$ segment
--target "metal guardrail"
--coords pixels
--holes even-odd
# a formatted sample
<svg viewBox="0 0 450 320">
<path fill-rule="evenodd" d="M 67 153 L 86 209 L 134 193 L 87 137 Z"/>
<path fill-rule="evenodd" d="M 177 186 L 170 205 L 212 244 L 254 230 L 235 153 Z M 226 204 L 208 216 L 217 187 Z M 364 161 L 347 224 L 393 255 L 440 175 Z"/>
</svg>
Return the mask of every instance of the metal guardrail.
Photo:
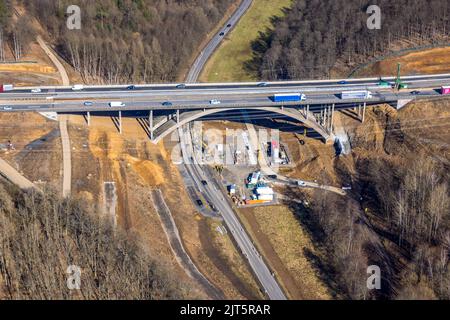
<svg viewBox="0 0 450 320">
<path fill-rule="evenodd" d="M 0 61 L 0 65 L 5 64 L 5 65 L 8 64 L 36 64 L 39 62 L 35 61 Z"/>
</svg>

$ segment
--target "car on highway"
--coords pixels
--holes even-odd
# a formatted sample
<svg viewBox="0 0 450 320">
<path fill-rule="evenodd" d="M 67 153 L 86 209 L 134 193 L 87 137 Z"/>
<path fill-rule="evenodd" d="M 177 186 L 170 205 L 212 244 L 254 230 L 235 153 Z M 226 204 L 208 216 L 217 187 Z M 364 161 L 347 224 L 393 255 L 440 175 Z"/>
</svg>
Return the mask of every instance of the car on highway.
<svg viewBox="0 0 450 320">
<path fill-rule="evenodd" d="M 260 83 L 256 86 L 261 87 L 266 87 L 269 85 L 267 83 L 263 82 L 264 83 Z"/>
<path fill-rule="evenodd" d="M 135 85 L 131 85 L 127 87 L 127 90 L 135 90 L 136 88 L 136 86 Z"/>
<path fill-rule="evenodd" d="M 301 180 L 299 180 L 298 182 L 297 180 L 297 185 L 303 187 L 307 186 L 306 185 L 306 182 Z"/>
<path fill-rule="evenodd" d="M 230 28 L 232 25 L 233 24 L 227 24 L 227 28 Z"/>
<path fill-rule="evenodd" d="M 111 107 L 125 107 L 126 105 L 122 102 L 110 102 L 109 105 Z"/>
<path fill-rule="evenodd" d="M 39 88 L 35 88 L 37 89 L 32 89 L 31 92 L 34 93 L 40 93 L 43 91 Z"/>
<path fill-rule="evenodd" d="M 206 180 L 202 180 L 201 182 L 203 186 L 204 184 L 204 186 L 208 185 L 207 181 Z"/>
<path fill-rule="evenodd" d="M 216 99 L 212 99 L 211 101 L 210 99 L 210 104 L 213 105 L 217 105 L 221 104 L 221 101 Z"/>
<path fill-rule="evenodd" d="M 84 102 L 84 106 L 93 106 L 93 102 L 89 101 L 85 101 L 87 102 Z"/>
<path fill-rule="evenodd" d="M 348 81 L 344 80 L 340 81 L 339 80 L 338 84 L 343 85 L 344 85 L 348 84 Z"/>
<path fill-rule="evenodd" d="M 164 102 L 161 104 L 166 107 L 167 107 L 173 106 L 173 103 L 168 101 Z"/>
<path fill-rule="evenodd" d="M 3 110 L 8 111 L 12 110 L 12 107 L 8 106 L 4 106 L 3 109 Z"/>
<path fill-rule="evenodd" d="M 196 202 L 199 207 L 203 207 L 204 206 L 203 202 L 199 199 L 197 200 L 196 201 Z"/>
<path fill-rule="evenodd" d="M 223 36 L 226 34 L 223 32 L 222 32 L 218 35 Z"/>
<path fill-rule="evenodd" d="M 419 95 L 420 93 L 420 91 L 416 90 L 415 90 L 410 93 L 413 95 Z"/>
<path fill-rule="evenodd" d="M 180 84 L 175 87 L 178 89 L 185 89 L 186 87 L 186 85 L 184 84 Z"/>
<path fill-rule="evenodd" d="M 72 91 L 80 91 L 84 89 L 84 86 L 80 84 L 77 84 L 72 87 Z"/>
</svg>

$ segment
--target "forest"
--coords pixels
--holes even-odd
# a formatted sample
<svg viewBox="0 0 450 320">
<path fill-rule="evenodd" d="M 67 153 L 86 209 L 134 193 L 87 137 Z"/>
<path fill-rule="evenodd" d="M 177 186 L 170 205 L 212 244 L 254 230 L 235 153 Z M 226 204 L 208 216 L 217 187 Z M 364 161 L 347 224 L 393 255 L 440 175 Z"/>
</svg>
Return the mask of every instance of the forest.
<svg viewBox="0 0 450 320">
<path fill-rule="evenodd" d="M 121 299 L 145 300 L 178 299 L 195 298 L 194 294 L 178 279 L 170 266 L 158 259 L 154 259 L 147 254 L 137 240 L 119 230 L 115 230 L 111 224 L 100 219 L 98 214 L 84 201 L 77 199 L 62 199 L 51 191 L 40 193 L 33 191 L 24 192 L 9 184 L 0 181 L 0 299 L 25 300 L 53 300 L 58 299 L 90 300 Z M 71 265 L 77 265 L 81 270 L 80 290 L 69 291 L 67 285 L 67 268 Z"/>
<path fill-rule="evenodd" d="M 221 19 L 234 0 L 107 0 L 97 1 L 81 0 L 19 0 L 32 16 L 36 18 L 48 33 L 48 38 L 55 46 L 59 54 L 81 74 L 85 81 L 92 83 L 112 83 L 165 82 L 174 81 L 189 64 L 191 59 L 207 35 Z M 69 30 L 66 25 L 68 16 L 67 9 L 69 5 L 78 5 L 81 10 L 81 30 Z M 14 34 L 24 38 L 20 45 L 26 47 L 29 40 L 25 28 L 21 27 L 15 32 L 8 30 L 10 43 Z M 1 12 L 7 12 L 8 0 L 0 0 L 0 20 L 3 16 Z M 0 25 L 8 25 L 7 21 L 0 21 Z M 5 5 L 5 11 L 1 10 Z"/>
<path fill-rule="evenodd" d="M 446 0 L 351 0 L 345 1 L 323 0 L 296 0 L 291 8 L 285 10 L 285 17 L 273 20 L 274 28 L 261 33 L 259 39 L 253 43 L 254 59 L 248 62 L 247 68 L 262 79 L 270 80 L 283 79 L 306 79 L 330 77 L 330 72 L 338 61 L 350 67 L 366 62 L 371 57 L 378 56 L 398 48 L 413 47 L 420 45 L 450 44 L 450 2 Z M 368 6 L 378 4 L 381 10 L 381 30 L 367 28 L 367 21 L 370 15 L 366 13 Z"/>
<path fill-rule="evenodd" d="M 441 164 L 422 159 L 410 160 L 398 165 L 376 158 L 372 160 L 359 161 L 358 168 L 361 176 L 358 182 L 364 205 L 359 198 L 344 198 L 331 194 L 317 192 L 314 197 L 313 207 L 303 218 L 317 244 L 324 247 L 328 253 L 327 259 L 320 263 L 319 268 L 332 280 L 327 282 L 338 298 L 359 300 L 363 299 L 416 300 L 450 299 L 450 265 L 449 261 L 450 239 L 450 199 L 448 185 L 448 175 Z M 373 264 L 380 268 L 382 277 L 381 290 L 368 290 L 367 285 L 367 268 Z"/>
</svg>

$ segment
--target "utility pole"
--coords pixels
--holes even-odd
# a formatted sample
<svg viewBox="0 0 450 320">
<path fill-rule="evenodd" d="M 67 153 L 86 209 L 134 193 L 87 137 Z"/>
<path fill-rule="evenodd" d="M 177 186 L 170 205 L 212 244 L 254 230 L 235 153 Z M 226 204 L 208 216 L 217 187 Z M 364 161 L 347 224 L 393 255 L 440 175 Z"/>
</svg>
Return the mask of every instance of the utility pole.
<svg viewBox="0 0 450 320">
<path fill-rule="evenodd" d="M 397 76 L 395 82 L 395 88 L 398 92 L 400 89 L 404 89 L 408 88 L 408 86 L 407 84 L 402 82 L 401 77 L 401 63 L 398 63 L 397 66 Z"/>
</svg>

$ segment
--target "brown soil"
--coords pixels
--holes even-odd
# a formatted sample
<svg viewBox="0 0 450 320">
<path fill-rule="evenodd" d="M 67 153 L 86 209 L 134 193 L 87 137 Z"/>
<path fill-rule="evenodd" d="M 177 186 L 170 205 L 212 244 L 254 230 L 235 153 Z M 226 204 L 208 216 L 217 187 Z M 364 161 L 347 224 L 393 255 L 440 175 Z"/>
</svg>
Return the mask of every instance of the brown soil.
<svg viewBox="0 0 450 320">
<path fill-rule="evenodd" d="M 431 74 L 450 73 L 450 47 L 445 47 L 443 48 L 438 48 L 416 52 L 409 53 L 402 56 L 389 58 L 385 60 L 375 63 L 360 72 L 357 76 L 363 76 L 396 75 L 397 63 L 402 63 L 402 75 L 427 74 Z"/>
<path fill-rule="evenodd" d="M 212 242 L 207 235 L 213 236 L 213 231 L 209 227 L 209 222 L 198 216 L 185 190 L 184 183 L 171 159 L 171 151 L 175 144 L 167 140 L 165 144 L 153 145 L 135 119 L 123 119 L 124 132 L 121 136 L 109 117 L 92 117 L 89 130 L 83 117 L 70 116 L 70 133 L 72 141 L 76 141 L 73 146 L 74 150 L 72 157 L 74 165 L 73 172 L 73 189 L 81 196 L 97 201 L 100 211 L 103 198 L 103 181 L 115 181 L 118 195 L 117 221 L 120 226 L 128 230 L 130 234 L 137 234 L 152 253 L 177 265 L 169 246 L 158 217 L 149 199 L 149 189 L 160 188 L 173 215 L 186 249 L 201 272 L 213 283 L 224 292 L 228 299 L 258 298 L 257 287 L 248 270 L 242 267 L 237 259 L 238 255 L 234 247 L 218 245 L 222 241 Z M 239 270 L 238 276 L 230 270 Z M 178 267 L 180 273 L 185 273 Z"/>
<path fill-rule="evenodd" d="M 15 150 L 0 152 L 0 156 L 21 172 L 28 179 L 39 184 L 45 184 L 49 187 L 60 188 L 61 178 L 61 146 L 59 136 L 59 129 L 57 123 L 49 120 L 36 113 L 2 113 L 0 116 L 0 143 L 5 144 L 9 141 L 14 145 Z"/>
</svg>

